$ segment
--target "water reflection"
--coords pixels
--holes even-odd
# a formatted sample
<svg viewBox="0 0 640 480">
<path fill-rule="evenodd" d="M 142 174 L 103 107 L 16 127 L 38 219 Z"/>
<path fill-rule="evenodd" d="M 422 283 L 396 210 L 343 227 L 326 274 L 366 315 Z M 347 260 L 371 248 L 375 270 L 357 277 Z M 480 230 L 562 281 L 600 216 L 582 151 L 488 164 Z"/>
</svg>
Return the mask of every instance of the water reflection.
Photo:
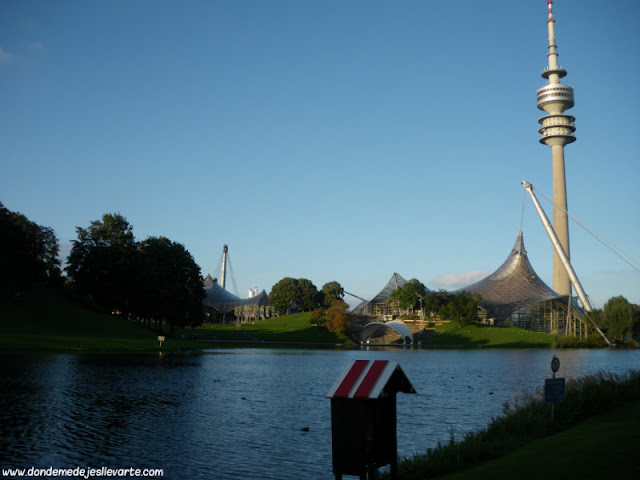
<svg viewBox="0 0 640 480">
<path fill-rule="evenodd" d="M 331 479 L 331 445 L 329 401 L 324 397 L 347 364 L 357 358 L 398 361 L 419 394 L 398 396 L 398 446 L 401 456 L 423 450 L 449 438 L 451 430 L 458 436 L 487 424 L 491 417 L 501 413 L 503 403 L 513 401 L 514 396 L 538 388 L 550 374 L 551 351 L 512 350 L 508 351 L 306 351 L 245 349 L 214 351 L 191 355 L 135 356 L 44 355 L 3 357 L 0 366 L 0 464 L 4 467 L 73 467 L 164 468 L 166 478 L 215 479 Z M 560 376 L 572 377 L 601 370 L 621 373 L 640 366 L 640 352 L 597 351 L 554 352 L 561 358 Z"/>
</svg>

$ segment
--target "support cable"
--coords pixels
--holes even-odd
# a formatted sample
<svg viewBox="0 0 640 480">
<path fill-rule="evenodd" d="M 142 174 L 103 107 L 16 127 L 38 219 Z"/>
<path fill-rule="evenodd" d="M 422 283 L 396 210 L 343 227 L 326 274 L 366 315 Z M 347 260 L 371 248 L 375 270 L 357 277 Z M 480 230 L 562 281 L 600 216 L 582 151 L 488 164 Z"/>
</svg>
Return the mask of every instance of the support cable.
<svg viewBox="0 0 640 480">
<path fill-rule="evenodd" d="M 523 191 L 522 204 L 521 219 L 520 232 L 524 231 L 523 230 L 523 225 L 525 208 L 526 192 L 526 191 L 524 188 Z"/>
<path fill-rule="evenodd" d="M 368 302 L 368 300 L 366 300 L 358 296 L 346 291 L 344 291 L 344 293 L 356 298 L 364 302 Z"/>
<path fill-rule="evenodd" d="M 567 314 L 567 318 L 565 324 L 565 336 L 569 335 L 571 316 L 572 297 L 570 294 L 568 297 Z"/>
<path fill-rule="evenodd" d="M 220 278 L 221 272 L 222 262 L 223 256 L 221 255 L 218 263 L 214 271 L 214 275 L 213 278 L 218 279 Z"/>
<path fill-rule="evenodd" d="M 537 189 L 532 187 L 536 192 L 548 201 L 556 208 L 558 208 L 564 212 L 586 231 L 608 248 L 637 271 L 640 272 L 640 262 L 639 262 L 593 230 L 562 207 L 557 205 L 549 198 Z"/>
</svg>

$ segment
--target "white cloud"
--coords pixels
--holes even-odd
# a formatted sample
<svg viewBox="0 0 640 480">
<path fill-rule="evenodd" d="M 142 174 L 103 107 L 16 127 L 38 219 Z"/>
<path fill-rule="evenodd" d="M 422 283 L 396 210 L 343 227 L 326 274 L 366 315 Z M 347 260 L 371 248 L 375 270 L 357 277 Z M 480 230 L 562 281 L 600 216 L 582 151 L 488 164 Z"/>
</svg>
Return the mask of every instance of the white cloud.
<svg viewBox="0 0 640 480">
<path fill-rule="evenodd" d="M 11 54 L 7 52 L 2 48 L 0 46 L 0 65 L 7 65 L 12 63 L 14 59 L 14 55 Z"/>
<path fill-rule="evenodd" d="M 466 286 L 476 282 L 488 276 L 491 272 L 489 271 L 482 270 L 480 271 L 475 271 L 459 273 L 453 273 L 437 276 L 429 282 L 429 288 L 433 289 L 442 288 L 452 290 Z"/>
</svg>

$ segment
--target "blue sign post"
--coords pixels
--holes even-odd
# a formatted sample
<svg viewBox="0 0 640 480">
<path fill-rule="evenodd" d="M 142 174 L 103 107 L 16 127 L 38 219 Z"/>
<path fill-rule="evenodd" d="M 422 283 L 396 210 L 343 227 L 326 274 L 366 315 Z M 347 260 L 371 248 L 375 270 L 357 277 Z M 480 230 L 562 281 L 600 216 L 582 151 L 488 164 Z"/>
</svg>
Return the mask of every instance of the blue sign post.
<svg viewBox="0 0 640 480">
<path fill-rule="evenodd" d="M 550 403 L 558 403 L 564 401 L 565 391 L 565 378 L 553 378 L 551 379 L 545 379 L 545 386 L 544 390 L 545 396 L 545 402 Z"/>
<path fill-rule="evenodd" d="M 554 417 L 554 404 L 562 402 L 565 397 L 565 378 L 555 378 L 556 374 L 560 366 L 560 361 L 554 354 L 551 364 L 553 375 L 551 379 L 545 379 L 544 396 L 546 403 L 551 403 L 551 412 L 552 420 Z"/>
</svg>

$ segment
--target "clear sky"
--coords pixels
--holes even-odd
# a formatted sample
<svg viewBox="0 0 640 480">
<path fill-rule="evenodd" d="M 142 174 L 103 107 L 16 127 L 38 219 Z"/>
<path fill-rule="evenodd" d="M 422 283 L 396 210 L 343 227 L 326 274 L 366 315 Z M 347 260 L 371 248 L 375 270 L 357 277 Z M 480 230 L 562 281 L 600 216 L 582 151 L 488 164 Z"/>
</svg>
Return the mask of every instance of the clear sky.
<svg viewBox="0 0 640 480">
<path fill-rule="evenodd" d="M 547 66 L 547 0 L 367 1 L 340 0 L 134 1 L 52 1 L 4 0 L 0 3 L 0 200 L 9 209 L 54 229 L 66 253 L 78 227 L 86 227 L 105 213 L 120 212 L 132 225 L 137 239 L 163 235 L 186 246 L 205 274 L 213 272 L 227 243 L 240 296 L 253 286 L 267 291 L 283 277 L 309 278 L 318 288 L 333 279 L 355 295 L 372 299 L 395 272 L 421 281 L 432 289 L 462 287 L 496 270 L 509 254 L 521 226 L 524 179 L 551 197 L 551 150 L 539 143 L 536 89 L 545 84 L 539 73 Z M 554 4 L 559 61 L 569 72 L 563 81 L 575 88 L 576 142 L 565 148 L 569 212 L 636 259 L 640 259 L 640 7 L 638 0 L 556 0 Z M 618 294 L 640 304 L 640 274 L 575 224 L 570 224 L 572 263 L 596 307 Z M 524 206 L 523 233 L 530 260 L 540 277 L 551 286 L 552 248 L 528 197 Z M 550 217 L 552 205 L 540 198 Z"/>
</svg>

